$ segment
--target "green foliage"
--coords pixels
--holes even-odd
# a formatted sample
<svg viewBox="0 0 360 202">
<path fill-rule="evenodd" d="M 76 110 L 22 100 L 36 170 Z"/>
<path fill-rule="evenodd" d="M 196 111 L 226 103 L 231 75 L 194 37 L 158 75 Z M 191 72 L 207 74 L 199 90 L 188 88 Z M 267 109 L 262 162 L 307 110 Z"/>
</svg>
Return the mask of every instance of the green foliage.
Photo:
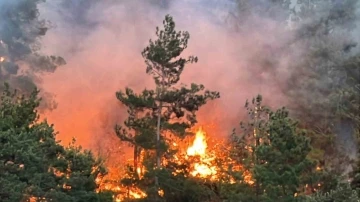
<svg viewBox="0 0 360 202">
<path fill-rule="evenodd" d="M 299 125 L 308 130 L 307 135 L 313 148 L 309 155 L 312 160 L 316 161 L 318 166 L 322 169 L 322 174 L 307 178 L 311 181 L 323 181 L 322 191 L 327 192 L 334 189 L 343 176 L 351 163 L 350 158 L 356 147 L 356 143 L 360 133 L 360 109 L 359 105 L 360 101 L 360 69 L 358 44 L 355 38 L 356 32 L 354 32 L 359 15 L 357 11 L 360 2 L 356 0 L 330 1 L 325 0 L 307 1 L 296 1 L 296 8 L 289 8 L 288 1 L 274 1 L 270 2 L 238 0 L 240 19 L 238 24 L 241 26 L 253 23 L 242 19 L 252 15 L 269 17 L 276 23 L 286 23 L 288 29 L 285 34 L 293 37 L 282 46 L 282 50 L 276 50 L 278 57 L 265 57 L 261 63 L 267 62 L 266 68 L 271 65 L 270 71 L 277 71 L 277 65 L 281 64 L 282 58 L 292 58 L 292 62 L 285 66 L 291 74 L 290 78 L 286 80 L 286 85 L 282 84 L 283 90 L 290 102 L 288 106 L 292 116 L 299 120 Z M 274 12 L 279 18 L 272 17 Z"/>
<path fill-rule="evenodd" d="M 357 160 L 356 163 L 353 168 L 353 170 L 350 176 L 352 179 L 351 183 L 351 187 L 358 192 L 358 193 L 360 197 L 360 162 L 359 158 L 360 154 L 360 147 L 358 150 Z"/>
<path fill-rule="evenodd" d="M 156 36 L 159 38 L 153 42 L 151 39 L 149 42 L 150 44 L 143 50 L 142 55 L 144 58 L 147 65 L 146 72 L 154 77 L 156 84 L 165 86 L 169 87 L 175 84 L 180 80 L 180 76 L 186 64 L 196 62 L 198 61 L 197 57 L 191 56 L 187 59 L 182 58 L 176 59 L 187 48 L 187 44 L 190 37 L 188 32 L 175 31 L 175 23 L 170 15 L 166 15 L 163 22 L 164 30 L 159 30 L 159 27 L 156 28 Z"/>
<path fill-rule="evenodd" d="M 189 173 L 182 173 L 175 176 L 172 172 L 174 167 L 164 166 L 165 168 L 153 173 L 148 172 L 150 179 L 159 176 L 159 188 L 164 191 L 164 196 L 159 199 L 157 196 L 157 192 L 156 187 L 151 186 L 150 189 L 148 187 L 147 192 L 150 194 L 146 201 L 153 201 L 156 199 L 162 201 L 167 201 L 180 202 L 184 201 L 195 202 L 201 202 L 210 201 L 216 197 L 215 193 L 211 186 L 212 184 L 205 180 L 189 177 Z M 183 166 L 183 169 L 186 169 L 186 166 Z M 180 166 L 176 166 L 181 170 Z"/>
<path fill-rule="evenodd" d="M 151 133 L 155 134 L 155 129 L 157 117 L 156 113 L 159 107 L 159 101 L 163 102 L 163 108 L 161 116 L 162 130 L 166 131 L 166 130 L 178 136 L 183 137 L 186 135 L 186 129 L 192 127 L 196 122 L 196 111 L 210 99 L 214 99 L 218 97 L 218 93 L 215 92 L 205 91 L 204 94 L 200 94 L 204 89 L 203 85 L 192 84 L 190 89 L 184 86 L 179 89 L 174 88 L 168 89 L 162 94 L 161 98 L 157 99 L 155 91 L 151 90 L 144 90 L 141 95 L 135 93 L 127 87 L 125 93 L 121 91 L 116 93 L 118 100 L 128 107 L 129 118 L 125 122 L 125 126 L 135 131 L 139 131 L 142 130 L 143 132 L 138 134 L 133 141 L 133 134 L 131 134 L 126 130 L 122 130 L 119 125 L 117 129 L 120 138 L 124 141 L 132 142 L 137 140 L 145 140 L 143 143 L 148 143 L 152 140 L 155 141 L 156 139 L 151 137 Z M 179 120 L 179 121 L 170 123 L 169 120 Z M 138 141 L 137 144 L 143 144 Z"/>
<path fill-rule="evenodd" d="M 274 112 L 262 105 L 262 97 L 259 96 L 252 100 L 251 106 L 247 101 L 246 106 L 250 119 L 248 123 L 241 123 L 241 127 L 243 132 L 240 136 L 234 134 L 231 136 L 232 152 L 232 158 L 236 160 L 238 164 L 244 165 L 245 170 L 249 170 L 255 184 L 250 185 L 252 190 L 248 194 L 247 198 L 256 198 L 257 201 L 296 201 L 296 196 L 308 180 L 304 177 L 314 170 L 315 166 L 307 157 L 311 149 L 309 140 L 305 135 L 305 131 L 299 130 L 298 123 L 291 119 L 288 112 L 284 107 Z"/>
<path fill-rule="evenodd" d="M 332 190 L 329 192 L 324 194 L 318 193 L 313 196 L 309 197 L 307 197 L 302 201 L 309 202 L 345 202 L 343 201 L 350 202 L 359 202 L 360 200 L 360 199 L 357 194 L 356 191 L 352 190 L 349 184 L 345 184 L 338 186 L 336 189 Z"/>
<path fill-rule="evenodd" d="M 101 161 L 96 159 L 89 151 L 82 151 L 81 148 L 71 145 L 65 148 L 58 143 L 55 139 L 55 133 L 53 127 L 46 122 L 39 122 L 36 109 L 41 101 L 37 98 L 38 90 L 33 91 L 30 97 L 18 96 L 16 92 L 11 92 L 7 84 L 0 101 L 0 201 L 9 202 L 26 200 L 30 197 L 56 201 L 99 201 L 99 195 L 95 191 L 97 187 L 95 182 L 95 178 L 106 173 Z"/>
<path fill-rule="evenodd" d="M 231 173 L 232 175 L 231 176 L 235 178 L 237 178 L 236 183 L 229 183 L 229 181 L 224 181 L 220 183 L 219 184 L 219 194 L 222 200 L 225 201 L 229 202 L 256 201 L 256 196 L 254 193 L 253 187 L 243 181 L 242 173 L 240 172 L 239 171 L 240 176 L 238 176 L 238 179 L 234 174 L 236 173 Z"/>
<path fill-rule="evenodd" d="M 332 1 L 323 0 L 309 1 L 296 1 L 296 8 L 289 8 L 290 1 L 258 1 L 238 0 L 239 10 L 239 26 L 248 25 L 253 26 L 252 20 L 247 21 L 243 19 L 252 15 L 270 18 L 275 23 L 283 24 L 289 28 L 284 34 L 291 37 L 281 48 L 276 50 L 277 57 L 267 56 L 260 60 L 260 66 L 272 67 L 265 70 L 277 72 L 277 66 L 281 65 L 283 58 L 291 58 L 292 62 L 286 66 L 290 73 L 290 78 L 286 80 L 285 84 L 281 84 L 283 91 L 289 100 L 288 107 L 293 117 L 299 120 L 299 125 L 308 130 L 307 136 L 311 139 L 311 145 L 314 149 L 309 155 L 325 172 L 321 178 L 332 181 L 322 188 L 324 192 L 334 188 L 337 183 L 333 176 L 341 176 L 350 164 L 349 153 L 339 146 L 345 138 L 351 143 L 357 142 L 355 137 L 359 137 L 360 98 L 359 51 L 355 49 L 357 44 L 354 31 L 359 16 L 357 10 L 360 1 L 354 0 Z M 348 137 L 343 131 L 351 127 L 354 131 L 353 137 Z M 345 147 L 353 150 L 357 147 L 346 143 Z"/>
<path fill-rule="evenodd" d="M 163 189 L 165 193 L 165 197 L 173 200 L 177 197 L 183 198 L 178 194 L 183 192 L 184 183 L 189 183 L 182 175 L 175 176 L 172 173 L 177 165 L 170 162 L 176 151 L 170 148 L 170 143 L 173 136 L 181 139 L 188 135 L 187 129 L 196 124 L 196 112 L 210 100 L 218 98 L 220 93 L 206 90 L 203 85 L 193 84 L 189 87 L 176 85 L 178 82 L 186 64 L 190 63 L 197 62 L 197 57 L 191 56 L 186 59 L 180 57 L 181 53 L 187 48 L 187 44 L 190 36 L 188 32 L 177 32 L 175 29 L 175 23 L 171 16 L 167 15 L 163 21 L 164 29 L 160 30 L 156 27 L 156 35 L 158 38 L 154 41 L 150 40 L 149 45 L 143 50 L 142 55 L 147 66 L 146 73 L 152 75 L 157 86 L 157 90 L 152 90 L 144 89 L 141 94 L 137 94 L 131 89 L 126 87 L 125 92 L 121 91 L 117 92 L 116 96 L 119 101 L 128 108 L 128 117 L 122 126 L 116 125 L 115 130 L 118 137 L 123 141 L 127 142 L 134 147 L 134 166 L 126 181 L 128 185 L 134 183 L 143 188 L 148 187 L 148 194 L 150 199 L 157 194 L 157 190 L 153 190 L 154 181 L 150 179 L 157 178 L 159 188 Z M 141 151 L 145 152 L 146 157 L 142 162 L 146 168 L 144 179 L 140 180 L 135 171 L 140 165 L 139 159 Z M 154 165 L 155 159 L 157 159 L 157 167 L 165 156 L 169 163 L 160 170 L 155 170 Z M 156 158 L 153 158 L 156 151 Z"/>
</svg>

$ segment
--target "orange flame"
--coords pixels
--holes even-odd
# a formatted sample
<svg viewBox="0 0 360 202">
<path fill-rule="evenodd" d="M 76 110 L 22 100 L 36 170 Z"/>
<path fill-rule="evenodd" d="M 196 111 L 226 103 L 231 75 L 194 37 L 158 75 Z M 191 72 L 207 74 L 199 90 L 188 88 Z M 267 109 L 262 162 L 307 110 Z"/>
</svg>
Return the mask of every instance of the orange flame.
<svg viewBox="0 0 360 202">
<path fill-rule="evenodd" d="M 135 190 L 129 190 L 128 193 L 128 198 L 132 199 L 136 199 L 145 198 L 147 195 L 145 193 L 138 189 L 133 189 Z M 125 194 L 119 194 L 114 197 L 116 202 L 121 202 L 125 201 L 126 197 L 125 199 Z M 118 185 L 115 190 L 116 191 L 118 191 L 122 189 Z"/>
<path fill-rule="evenodd" d="M 201 127 L 196 133 L 196 135 L 192 145 L 187 149 L 187 156 L 199 156 L 200 158 L 200 162 L 194 164 L 193 171 L 191 171 L 191 175 L 194 176 L 199 176 L 203 178 L 207 178 L 210 177 L 210 179 L 216 179 L 217 170 L 216 166 L 211 165 L 213 164 L 214 157 L 212 157 L 206 152 L 207 148 L 206 135 L 204 131 L 203 131 Z"/>
<path fill-rule="evenodd" d="M 197 155 L 201 156 L 205 156 L 207 147 L 207 144 L 205 138 L 205 134 L 201 127 L 197 132 L 196 135 L 195 139 L 192 146 L 190 146 L 187 150 L 187 155 L 189 156 L 193 156 Z"/>
<path fill-rule="evenodd" d="M 144 198 L 147 196 L 145 192 L 138 188 L 133 186 L 127 187 L 120 185 L 119 184 L 118 179 L 119 179 L 123 176 L 125 171 L 120 170 L 116 168 L 110 167 L 109 170 L 109 174 L 105 176 L 100 176 L 96 179 L 96 183 L 99 185 L 98 192 L 101 191 L 105 191 L 105 190 L 114 192 L 114 196 L 113 197 L 115 202 L 122 202 L 126 200 L 127 199 L 137 199 Z"/>
<path fill-rule="evenodd" d="M 147 195 L 143 192 L 140 190 L 133 190 L 135 191 L 130 190 L 129 192 L 130 196 L 136 199 L 145 198 Z"/>
<path fill-rule="evenodd" d="M 181 152 L 179 155 L 174 155 L 174 160 L 181 165 L 186 159 L 191 161 L 189 169 L 191 176 L 214 181 L 218 181 L 230 178 L 230 183 L 238 183 L 226 172 L 228 164 L 234 165 L 231 167 L 235 171 L 243 170 L 243 181 L 251 185 L 254 183 L 250 171 L 244 170 L 243 166 L 238 164 L 227 156 L 225 147 L 224 143 L 218 143 L 213 144 L 213 142 L 208 143 L 206 133 L 201 126 L 196 132 L 196 135 L 189 147 L 184 145 L 187 144 L 179 139 L 172 139 L 171 145 L 175 148 L 179 148 Z M 96 182 L 101 186 L 100 190 L 110 190 L 115 192 L 114 199 L 117 202 L 121 202 L 127 199 L 135 199 L 144 198 L 148 195 L 139 188 L 133 186 L 129 187 L 119 186 L 116 179 L 120 179 L 124 171 L 117 170 L 115 169 L 108 173 L 111 174 L 104 177 L 111 181 L 114 180 L 112 183 L 103 179 L 96 179 Z M 135 169 L 140 178 L 143 173 L 143 168 L 141 165 Z M 159 196 L 164 197 L 164 190 L 158 190 Z M 176 175 L 183 171 L 177 170 L 172 174 Z M 164 159 L 164 165 L 169 162 Z M 220 166 L 218 162 L 224 162 L 220 164 Z M 110 175 L 115 174 L 117 175 Z"/>
</svg>

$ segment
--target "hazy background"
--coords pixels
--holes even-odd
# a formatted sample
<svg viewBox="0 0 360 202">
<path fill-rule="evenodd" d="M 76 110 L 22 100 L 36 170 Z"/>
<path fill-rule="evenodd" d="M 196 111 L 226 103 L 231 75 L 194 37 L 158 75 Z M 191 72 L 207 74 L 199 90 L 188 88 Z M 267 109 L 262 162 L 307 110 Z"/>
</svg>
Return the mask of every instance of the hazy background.
<svg viewBox="0 0 360 202">
<path fill-rule="evenodd" d="M 103 1 L 99 3 L 90 0 L 74 3 L 63 1 L 48 1 L 41 10 L 43 16 L 55 24 L 56 28 L 50 31 L 43 40 L 43 51 L 63 56 L 67 60 L 67 65 L 58 69 L 55 73 L 44 78 L 43 86 L 45 90 L 56 94 L 55 100 L 59 103 L 57 108 L 46 115 L 49 121 L 55 123 L 56 129 L 60 131 L 59 138 L 67 143 L 73 136 L 83 145 L 87 147 L 111 137 L 114 123 L 121 121 L 126 115 L 115 97 L 115 92 L 128 86 L 140 90 L 146 87 L 153 86 L 152 78 L 145 74 L 145 65 L 140 53 L 147 44 L 149 39 L 154 37 L 155 27 L 160 26 L 165 15 L 169 13 L 173 16 L 177 26 L 177 30 L 184 30 L 189 31 L 191 36 L 186 54 L 193 54 L 199 57 L 198 64 L 186 66 L 181 82 L 189 84 L 192 82 L 204 84 L 208 89 L 220 91 L 221 99 L 210 103 L 199 112 L 199 124 L 210 127 L 208 133 L 214 137 L 226 136 L 237 126 L 244 111 L 243 107 L 246 100 L 260 93 L 264 95 L 266 100 L 272 104 L 282 104 L 286 103 L 277 87 L 276 79 L 282 80 L 287 75 L 286 68 L 287 58 L 283 58 L 284 68 L 280 67 L 277 75 L 269 75 L 255 62 L 265 54 L 276 54 L 271 51 L 282 45 L 282 40 L 286 40 L 289 36 L 279 36 L 286 32 L 283 26 L 274 21 L 257 18 L 248 26 L 246 32 L 242 33 L 235 32 L 229 18 L 229 12 L 235 9 L 236 4 L 229 1 L 175 1 L 163 6 L 145 1 Z"/>
<path fill-rule="evenodd" d="M 165 14 L 171 14 L 174 18 L 177 30 L 189 31 L 191 37 L 185 55 L 193 54 L 199 57 L 199 62 L 186 67 L 180 82 L 188 84 L 191 82 L 204 84 L 207 89 L 220 91 L 221 98 L 208 104 L 199 111 L 198 120 L 212 138 L 226 138 L 245 116 L 244 103 L 259 93 L 263 95 L 266 103 L 272 107 L 293 106 L 293 100 L 287 100 L 286 92 L 296 89 L 288 83 L 297 76 L 296 67 L 303 65 L 310 44 L 315 41 L 305 40 L 296 40 L 300 37 L 293 30 L 300 25 L 295 23 L 293 12 L 278 12 L 280 8 L 272 8 L 271 15 L 260 13 L 248 15 L 246 9 L 240 12 L 235 1 L 229 0 L 174 0 L 170 1 L 160 0 L 105 0 L 101 1 L 91 0 L 50 0 L 40 6 L 41 17 L 49 20 L 54 27 L 41 40 L 43 53 L 59 55 L 65 58 L 67 64 L 57 69 L 55 73 L 42 76 L 41 88 L 46 92 L 52 92 L 57 105 L 56 109 L 41 114 L 53 123 L 59 132 L 58 138 L 66 145 L 74 136 L 81 145 L 102 153 L 117 155 L 116 151 L 123 152 L 122 146 L 113 132 L 114 123 L 121 123 L 126 116 L 126 111 L 115 98 L 115 92 L 128 86 L 137 90 L 154 86 L 152 78 L 145 73 L 145 64 L 141 55 L 142 49 L 148 44 L 148 40 L 155 37 L 155 26 L 161 27 Z M 259 9 L 265 9 L 271 6 L 267 1 L 255 0 L 243 6 Z M 358 28 L 350 32 L 338 34 L 340 44 L 352 35 L 359 42 Z M 315 21 L 328 14 L 325 7 L 323 12 L 314 13 L 310 21 Z M 290 7 L 299 12 L 301 8 L 292 1 Z M 304 89 L 304 97 L 313 98 L 308 89 Z M 320 83 L 327 87 L 326 78 Z M 304 23 L 312 24 L 307 18 Z"/>
</svg>

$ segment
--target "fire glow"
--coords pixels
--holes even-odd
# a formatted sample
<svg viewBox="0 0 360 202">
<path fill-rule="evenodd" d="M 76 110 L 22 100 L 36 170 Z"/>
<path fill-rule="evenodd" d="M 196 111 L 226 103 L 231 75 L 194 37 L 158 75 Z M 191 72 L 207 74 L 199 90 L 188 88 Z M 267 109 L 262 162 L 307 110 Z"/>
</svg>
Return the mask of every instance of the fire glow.
<svg viewBox="0 0 360 202">
<path fill-rule="evenodd" d="M 224 175 L 221 168 L 216 163 L 216 159 L 227 159 L 222 166 L 227 166 L 227 163 L 234 164 L 233 169 L 237 170 L 241 170 L 243 169 L 241 165 L 235 165 L 236 163 L 227 156 L 222 150 L 225 145 L 218 143 L 209 147 L 207 134 L 202 127 L 196 130 L 194 139 L 191 139 L 190 144 L 184 145 L 185 141 L 181 142 L 181 140 L 173 142 L 172 145 L 179 148 L 180 156 L 175 155 L 174 158 L 177 163 L 182 164 L 186 160 L 190 162 L 189 173 L 189 177 L 193 177 L 206 180 L 217 181 L 221 179 L 222 175 Z M 117 194 L 114 197 L 115 201 L 120 202 L 126 199 L 135 199 L 144 198 L 147 196 L 145 192 L 135 187 L 130 187 L 118 186 L 116 182 L 118 178 L 125 175 L 110 169 L 110 173 L 104 177 L 115 183 L 110 183 L 99 179 L 97 182 L 100 186 L 102 190 L 110 190 Z M 249 172 L 244 170 L 244 181 L 250 185 L 254 183 Z M 140 178 L 146 172 L 142 166 L 140 165 L 135 169 Z M 159 190 L 159 196 L 163 196 L 164 194 L 163 190 Z M 229 183 L 236 183 L 232 178 Z M 162 163 L 167 164 L 166 160 Z M 175 171 L 173 174 L 178 175 Z M 133 160 L 129 160 L 131 163 Z"/>
<path fill-rule="evenodd" d="M 197 156 L 200 158 L 200 162 L 198 162 L 194 163 L 192 172 L 191 173 L 192 176 L 198 176 L 204 178 L 210 177 L 210 179 L 216 179 L 217 170 L 216 166 L 213 166 L 214 157 L 213 157 L 207 153 L 207 147 L 208 147 L 206 139 L 206 134 L 201 127 L 196 133 L 196 135 L 192 145 L 187 149 L 187 156 L 185 157 L 193 156 Z"/>
</svg>

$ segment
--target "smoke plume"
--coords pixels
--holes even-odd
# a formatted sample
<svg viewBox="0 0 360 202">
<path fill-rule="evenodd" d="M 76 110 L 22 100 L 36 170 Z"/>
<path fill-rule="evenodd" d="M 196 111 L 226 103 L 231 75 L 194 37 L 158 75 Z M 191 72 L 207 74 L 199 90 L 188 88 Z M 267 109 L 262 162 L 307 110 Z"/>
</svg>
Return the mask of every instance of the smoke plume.
<svg viewBox="0 0 360 202">
<path fill-rule="evenodd" d="M 284 93 L 288 80 L 293 74 L 293 69 L 289 68 L 290 64 L 299 62 L 307 49 L 303 48 L 304 44 L 292 43 L 297 36 L 287 18 L 291 19 L 291 12 L 278 12 L 282 7 L 271 7 L 272 11 L 267 15 L 247 14 L 246 9 L 239 13 L 236 2 L 229 0 L 195 0 L 163 1 L 159 0 L 145 1 L 138 0 L 128 1 L 107 0 L 103 1 L 87 0 L 78 1 L 49 1 L 41 7 L 41 15 L 55 24 L 56 28 L 49 32 L 42 41 L 44 52 L 63 56 L 68 63 L 55 73 L 44 77 L 43 89 L 56 95 L 57 109 L 45 115 L 60 133 L 58 137 L 65 143 L 69 142 L 74 136 L 83 146 L 104 151 L 119 148 L 118 140 L 113 133 L 114 123 L 121 123 L 126 117 L 126 111 L 115 98 L 115 92 L 128 86 L 137 90 L 154 87 L 152 77 L 145 74 L 145 64 L 140 54 L 150 38 L 154 39 L 156 26 L 161 27 L 164 16 L 170 13 L 174 18 L 177 30 L 189 31 L 190 35 L 189 47 L 185 54 L 199 56 L 199 62 L 186 67 L 180 83 L 190 84 L 191 82 L 204 84 L 206 88 L 221 92 L 221 98 L 210 103 L 201 109 L 198 116 L 199 124 L 204 126 L 210 136 L 216 138 L 227 136 L 245 115 L 244 102 L 259 93 L 263 95 L 268 106 L 277 107 L 290 104 Z M 263 2 L 257 9 L 270 10 L 270 5 Z M 257 3 L 248 3 L 247 7 L 255 7 Z M 293 1 L 291 6 L 298 9 Z"/>
<path fill-rule="evenodd" d="M 37 84 L 41 83 L 41 75 L 44 73 L 53 73 L 58 67 L 66 63 L 63 58 L 51 55 L 52 53 L 45 55 L 41 53 L 41 39 L 51 27 L 51 23 L 43 19 L 39 18 L 39 13 L 38 4 L 42 1 L 38 0 L 28 0 L 30 1 L 15 0 L 11 1 L 1 0 L 0 3 L 0 85 L 0 92 L 2 92 L 5 82 L 9 83 L 12 88 L 15 88 L 25 94 L 29 93 L 35 88 Z M 52 94 L 43 90 L 41 94 L 43 101 L 40 110 L 55 108 L 52 98 Z"/>
</svg>

